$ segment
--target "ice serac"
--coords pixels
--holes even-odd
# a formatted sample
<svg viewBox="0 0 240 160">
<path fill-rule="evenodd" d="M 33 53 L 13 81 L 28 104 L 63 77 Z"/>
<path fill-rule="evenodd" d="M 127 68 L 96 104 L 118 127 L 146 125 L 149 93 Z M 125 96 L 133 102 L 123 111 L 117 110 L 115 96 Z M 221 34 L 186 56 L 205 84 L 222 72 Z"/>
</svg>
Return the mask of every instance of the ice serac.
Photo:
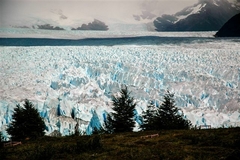
<svg viewBox="0 0 240 160">
<path fill-rule="evenodd" d="M 17 103 L 22 102 L 27 98 L 32 101 L 45 121 L 47 135 L 56 130 L 59 131 L 64 135 L 72 134 L 78 121 L 79 129 L 90 134 L 95 126 L 98 128 L 102 125 L 107 114 L 112 111 L 111 95 L 119 90 L 123 83 L 128 86 L 137 102 L 135 113 L 136 126 L 140 121 L 142 111 L 146 109 L 147 100 L 153 100 L 158 107 L 167 89 L 175 93 L 176 102 L 177 106 L 182 108 L 186 118 L 190 119 L 194 125 L 200 125 L 207 124 L 213 127 L 228 126 L 240 126 L 240 95 L 239 91 L 240 79 L 240 55 L 238 42 L 230 39 L 224 40 L 219 40 L 206 39 L 206 43 L 190 43 L 172 44 L 150 45 L 135 46 L 137 45 L 95 46 L 66 46 L 20 47 L 0 47 L 0 57 L 1 61 L 0 66 L 0 106 L 1 110 L 0 115 L 0 124 L 1 130 L 5 130 L 8 124 L 11 122 L 13 110 Z"/>
</svg>

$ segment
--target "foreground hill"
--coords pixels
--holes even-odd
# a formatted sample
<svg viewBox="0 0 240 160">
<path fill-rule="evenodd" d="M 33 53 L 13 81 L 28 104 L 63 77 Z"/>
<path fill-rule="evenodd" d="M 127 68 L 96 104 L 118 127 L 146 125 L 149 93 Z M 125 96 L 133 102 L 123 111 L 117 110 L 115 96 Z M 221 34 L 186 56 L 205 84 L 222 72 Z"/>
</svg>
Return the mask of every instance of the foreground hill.
<svg viewBox="0 0 240 160">
<path fill-rule="evenodd" d="M 215 31 L 220 29 L 224 23 L 226 23 L 231 17 L 240 12 L 240 8 L 237 2 L 235 4 L 230 2 L 226 0 L 200 0 L 198 3 L 192 6 L 188 7 L 173 15 L 161 15 L 163 16 L 157 18 L 154 22 L 154 26 L 155 26 L 157 31 Z"/>
<path fill-rule="evenodd" d="M 18 159 L 61 159 L 100 159 L 98 160 L 107 159 L 136 159 L 140 160 L 145 159 L 168 159 L 172 160 L 179 159 L 179 160 L 184 159 L 192 160 L 199 159 L 208 159 L 215 160 L 224 159 L 235 160 L 240 158 L 240 136 L 239 138 L 240 128 L 231 128 L 229 129 L 194 130 L 163 131 L 140 132 L 134 133 L 125 133 L 109 135 L 110 134 L 105 134 L 98 136 L 81 136 L 59 137 L 45 137 L 37 140 L 27 141 L 20 145 L 13 147 L 7 147 L 0 150 L 0 159 L 9 159 L 13 160 Z M 142 138 L 142 136 L 150 135 L 154 135 L 156 134 L 160 135 L 149 138 Z"/>
<path fill-rule="evenodd" d="M 217 37 L 240 37 L 240 13 L 231 18 L 228 22 L 223 25 L 223 26 L 216 34 Z"/>
</svg>

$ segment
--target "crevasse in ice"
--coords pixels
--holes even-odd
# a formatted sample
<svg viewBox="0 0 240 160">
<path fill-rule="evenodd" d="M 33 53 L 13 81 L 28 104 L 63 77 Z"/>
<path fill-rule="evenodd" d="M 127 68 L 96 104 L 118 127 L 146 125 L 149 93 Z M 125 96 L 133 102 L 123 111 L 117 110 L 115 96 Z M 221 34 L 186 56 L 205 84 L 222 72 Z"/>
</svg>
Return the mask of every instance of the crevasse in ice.
<svg viewBox="0 0 240 160">
<path fill-rule="evenodd" d="M 167 89 L 175 93 L 176 105 L 182 109 L 186 118 L 190 119 L 193 125 L 200 125 L 207 124 L 213 127 L 230 126 L 240 126 L 240 98 L 239 88 L 240 76 L 240 54 L 237 42 L 224 43 L 224 47 L 219 48 L 215 47 L 210 42 L 201 44 L 157 45 L 141 45 L 89 46 L 66 46 L 20 47 L 1 47 L 0 88 L 0 127 L 3 132 L 12 119 L 13 110 L 17 103 L 22 102 L 26 98 L 32 101 L 45 121 L 47 134 L 57 130 L 66 135 L 72 134 L 78 120 L 80 130 L 90 135 L 94 127 L 99 128 L 103 123 L 107 113 L 112 111 L 111 95 L 117 92 L 123 84 L 127 85 L 132 92 L 131 94 L 136 99 L 137 105 L 135 113 L 136 126 L 134 130 L 138 130 L 138 124 L 141 123 L 140 118 L 142 111 L 146 109 L 147 100 L 154 100 L 155 104 L 159 107 L 164 94 Z"/>
</svg>

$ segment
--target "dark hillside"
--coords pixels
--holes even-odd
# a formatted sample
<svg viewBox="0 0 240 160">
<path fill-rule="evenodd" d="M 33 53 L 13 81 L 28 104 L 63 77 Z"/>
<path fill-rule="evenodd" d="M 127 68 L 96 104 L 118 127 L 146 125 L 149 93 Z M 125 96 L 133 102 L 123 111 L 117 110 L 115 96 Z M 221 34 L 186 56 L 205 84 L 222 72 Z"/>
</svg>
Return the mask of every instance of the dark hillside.
<svg viewBox="0 0 240 160">
<path fill-rule="evenodd" d="M 146 159 L 157 160 L 161 159 L 178 160 L 184 159 L 191 160 L 199 159 L 200 160 L 207 160 L 205 159 L 218 160 L 222 159 L 225 160 L 237 160 L 240 156 L 240 128 L 231 128 L 227 129 L 184 130 L 162 131 L 154 131 L 131 133 L 107 134 L 88 136 L 53 137 L 44 137 L 37 140 L 22 142 L 24 144 L 13 147 L 7 147 L 0 150 L 0 159 L 16 160 L 23 159 L 54 159 L 58 160 L 61 159 L 82 159 L 86 160 L 91 159 L 95 159 L 99 160 L 108 159 L 116 160 L 135 159 L 141 160 Z M 150 135 L 156 135 L 151 137 Z"/>
<path fill-rule="evenodd" d="M 234 16 L 228 21 L 223 25 L 223 26 L 216 34 L 217 37 L 240 37 L 240 13 Z"/>
<path fill-rule="evenodd" d="M 226 0 L 202 0 L 192 6 L 187 7 L 173 15 L 162 15 L 162 16 L 155 19 L 153 23 L 156 28 L 157 31 L 216 31 L 220 29 L 223 24 L 227 22 L 231 17 L 240 12 L 240 8 L 239 4 L 233 4 Z"/>
</svg>

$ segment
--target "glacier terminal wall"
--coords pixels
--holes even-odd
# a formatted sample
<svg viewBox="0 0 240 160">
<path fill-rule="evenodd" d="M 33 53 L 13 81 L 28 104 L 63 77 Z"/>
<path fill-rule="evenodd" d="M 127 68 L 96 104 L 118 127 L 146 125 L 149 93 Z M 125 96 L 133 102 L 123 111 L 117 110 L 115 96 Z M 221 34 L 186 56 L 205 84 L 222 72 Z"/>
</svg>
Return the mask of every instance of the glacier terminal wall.
<svg viewBox="0 0 240 160">
<path fill-rule="evenodd" d="M 128 86 L 137 102 L 136 113 L 136 126 L 135 130 L 138 130 L 139 121 L 139 117 L 146 106 L 148 100 L 154 100 L 158 107 L 161 103 L 162 99 L 167 89 L 175 94 L 176 105 L 182 109 L 186 118 L 190 119 L 193 125 L 200 125 L 207 124 L 213 127 L 230 126 L 240 126 L 240 94 L 239 90 L 240 80 L 240 48 L 238 42 L 222 42 L 222 44 L 212 42 L 204 43 L 169 45 L 126 45 L 104 46 L 60 46 L 22 47 L 0 47 L 0 110 L 0 127 L 4 134 L 6 129 L 12 118 L 13 110 L 17 103 L 22 103 L 26 98 L 33 102 L 40 114 L 44 119 L 46 126 L 46 133 L 49 134 L 55 130 L 59 131 L 64 135 L 68 135 L 73 133 L 77 122 L 79 123 L 79 129 L 90 135 L 93 127 L 99 127 L 104 123 L 107 113 L 112 111 L 111 95 L 117 92 L 123 84 Z"/>
</svg>

